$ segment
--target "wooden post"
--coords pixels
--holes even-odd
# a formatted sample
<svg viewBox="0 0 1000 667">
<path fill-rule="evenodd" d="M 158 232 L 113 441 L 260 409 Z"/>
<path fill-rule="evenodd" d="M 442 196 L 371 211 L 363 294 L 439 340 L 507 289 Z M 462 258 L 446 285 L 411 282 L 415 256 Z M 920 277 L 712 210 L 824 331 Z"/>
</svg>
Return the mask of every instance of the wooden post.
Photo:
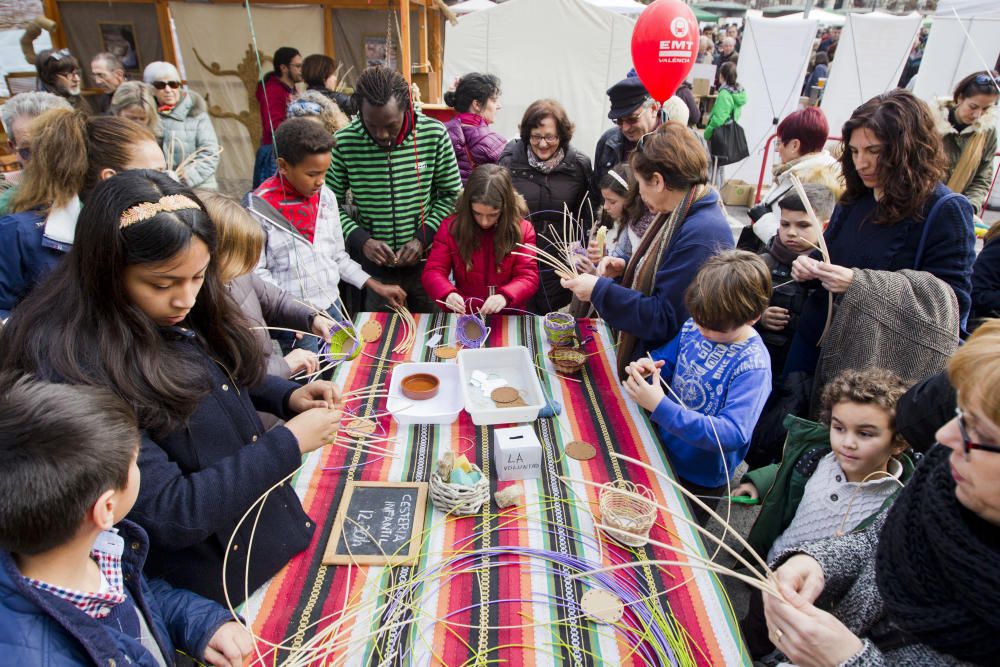
<svg viewBox="0 0 1000 667">
<path fill-rule="evenodd" d="M 324 34 L 324 44 L 326 55 L 332 58 L 336 59 L 336 51 L 334 39 L 333 14 L 333 8 L 329 5 L 323 5 Z"/>
<path fill-rule="evenodd" d="M 62 25 L 60 14 L 56 0 L 44 0 L 43 7 L 43 11 L 45 16 L 55 22 L 56 27 L 55 31 L 51 33 L 50 37 L 53 48 L 57 49 L 66 48 L 67 44 L 65 34 Z"/>
<path fill-rule="evenodd" d="M 431 70 L 429 74 L 429 82 L 428 101 L 435 103 L 442 103 L 443 85 L 443 50 L 442 15 L 439 10 L 434 9 L 430 16 L 428 37 L 429 45 L 429 55 Z"/>
<path fill-rule="evenodd" d="M 400 67 L 403 75 L 407 81 L 412 81 L 411 56 L 410 21 L 409 0 L 399 0 L 400 26 Z"/>
<path fill-rule="evenodd" d="M 174 47 L 173 34 L 171 26 L 169 10 L 167 0 L 156 0 L 155 7 L 164 60 L 177 66 L 178 63 Z"/>
</svg>

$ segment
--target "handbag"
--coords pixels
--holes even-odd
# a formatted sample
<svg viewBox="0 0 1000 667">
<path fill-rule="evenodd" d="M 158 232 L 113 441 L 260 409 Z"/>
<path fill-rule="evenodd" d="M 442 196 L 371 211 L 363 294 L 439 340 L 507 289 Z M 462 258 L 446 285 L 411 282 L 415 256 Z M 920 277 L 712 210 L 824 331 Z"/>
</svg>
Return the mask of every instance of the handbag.
<svg viewBox="0 0 1000 667">
<path fill-rule="evenodd" d="M 730 119 L 720 126 L 715 128 L 709 141 L 710 152 L 719 167 L 741 161 L 749 156 L 748 146 L 744 129 L 736 122 L 734 116 L 735 112 L 734 108 Z"/>
</svg>

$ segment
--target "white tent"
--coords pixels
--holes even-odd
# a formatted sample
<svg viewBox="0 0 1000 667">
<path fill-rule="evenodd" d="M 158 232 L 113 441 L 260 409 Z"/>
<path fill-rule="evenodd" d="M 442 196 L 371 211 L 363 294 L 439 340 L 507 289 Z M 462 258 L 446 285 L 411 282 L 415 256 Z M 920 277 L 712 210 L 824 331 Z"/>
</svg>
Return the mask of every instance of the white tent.
<svg viewBox="0 0 1000 667">
<path fill-rule="evenodd" d="M 594 5 L 615 13 L 633 16 L 637 16 L 645 10 L 647 6 L 633 0 L 585 0 L 590 4 Z"/>
<path fill-rule="evenodd" d="M 497 4 L 492 0 L 467 0 L 448 7 L 455 15 L 463 15 L 483 10 L 495 8 Z"/>
<path fill-rule="evenodd" d="M 838 135 L 843 124 L 858 106 L 875 96 L 896 88 L 923 17 L 915 12 L 903 17 L 877 12 L 866 14 L 850 13 L 839 42 L 823 96 L 822 108 L 827 117 L 832 134 Z"/>
<path fill-rule="evenodd" d="M 749 18 L 746 23 L 737 71 L 738 81 L 747 91 L 747 103 L 741 112 L 740 125 L 744 128 L 750 153 L 749 157 L 736 165 L 724 168 L 726 179 L 738 178 L 750 183 L 757 183 L 762 160 L 770 158 L 764 152 L 766 138 L 775 131 L 775 119 L 780 120 L 798 108 L 800 92 L 817 25 L 815 20 L 783 20 L 768 18 Z"/>
<path fill-rule="evenodd" d="M 914 88 L 915 95 L 929 102 L 936 97 L 951 96 L 954 87 L 963 77 L 976 70 L 992 69 L 1000 52 L 1000 3 L 997 3 L 997 10 L 992 17 L 955 19 L 954 14 L 936 16 L 927 42 Z"/>
<path fill-rule="evenodd" d="M 935 17 L 935 26 L 938 17 L 947 16 L 954 17 L 956 12 L 960 18 L 1000 18 L 1000 4 L 995 0 L 939 0 Z"/>
<path fill-rule="evenodd" d="M 827 11 L 820 9 L 812 9 L 809 14 L 808 19 L 817 21 L 818 25 L 823 26 L 843 26 L 846 21 L 845 15 Z M 804 18 L 804 12 L 798 12 L 778 17 L 778 20 L 800 20 Z"/>
<path fill-rule="evenodd" d="M 625 76 L 631 67 L 630 42 L 634 20 L 596 7 L 582 0 L 511 0 L 485 12 L 479 12 L 463 17 L 457 26 L 446 25 L 444 80 L 449 81 L 468 72 L 485 72 L 499 76 L 502 88 L 502 109 L 497 113 L 494 128 L 505 137 L 514 138 L 524 111 L 531 102 L 541 98 L 557 99 L 565 108 L 576 127 L 572 145 L 591 157 L 600 134 L 612 125 L 606 116 L 610 105 L 605 90 Z"/>
</svg>

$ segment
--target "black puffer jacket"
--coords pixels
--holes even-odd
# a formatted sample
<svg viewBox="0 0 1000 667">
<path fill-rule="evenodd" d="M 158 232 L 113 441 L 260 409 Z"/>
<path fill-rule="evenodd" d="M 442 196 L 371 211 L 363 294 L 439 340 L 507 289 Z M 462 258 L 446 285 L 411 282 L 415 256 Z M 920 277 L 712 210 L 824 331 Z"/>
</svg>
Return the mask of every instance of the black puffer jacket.
<svg viewBox="0 0 1000 667">
<path fill-rule="evenodd" d="M 514 139 L 507 144 L 498 163 L 511 171 L 514 188 L 525 198 L 530 213 L 528 217 L 539 235 L 553 236 L 547 231 L 552 224 L 562 233 L 564 203 L 575 218 L 582 204 L 582 222 L 587 234 L 592 223 L 590 209 L 584 201 L 588 197 L 592 174 L 591 159 L 570 145 L 564 146 L 565 156 L 562 162 L 547 175 L 531 167 L 527 157 L 527 145 L 520 139 Z M 543 266 L 541 270 L 542 287 L 536 295 L 533 306 L 535 312 L 546 313 L 561 308 L 570 302 L 570 293 L 559 285 L 559 280 L 552 270 Z M 552 252 L 551 243 L 539 236 L 538 244 L 541 249 Z"/>
</svg>

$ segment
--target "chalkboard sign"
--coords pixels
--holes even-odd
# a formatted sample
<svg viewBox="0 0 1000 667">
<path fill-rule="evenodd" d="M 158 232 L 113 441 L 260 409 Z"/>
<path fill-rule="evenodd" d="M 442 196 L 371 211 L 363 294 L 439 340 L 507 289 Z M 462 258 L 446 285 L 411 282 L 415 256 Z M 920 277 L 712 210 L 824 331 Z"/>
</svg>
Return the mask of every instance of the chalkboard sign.
<svg viewBox="0 0 1000 667">
<path fill-rule="evenodd" d="M 348 564 L 371 565 L 404 565 L 413 563 L 420 551 L 428 485 L 423 482 L 348 482 L 339 507 L 331 535 L 322 561 L 325 565 Z"/>
</svg>

